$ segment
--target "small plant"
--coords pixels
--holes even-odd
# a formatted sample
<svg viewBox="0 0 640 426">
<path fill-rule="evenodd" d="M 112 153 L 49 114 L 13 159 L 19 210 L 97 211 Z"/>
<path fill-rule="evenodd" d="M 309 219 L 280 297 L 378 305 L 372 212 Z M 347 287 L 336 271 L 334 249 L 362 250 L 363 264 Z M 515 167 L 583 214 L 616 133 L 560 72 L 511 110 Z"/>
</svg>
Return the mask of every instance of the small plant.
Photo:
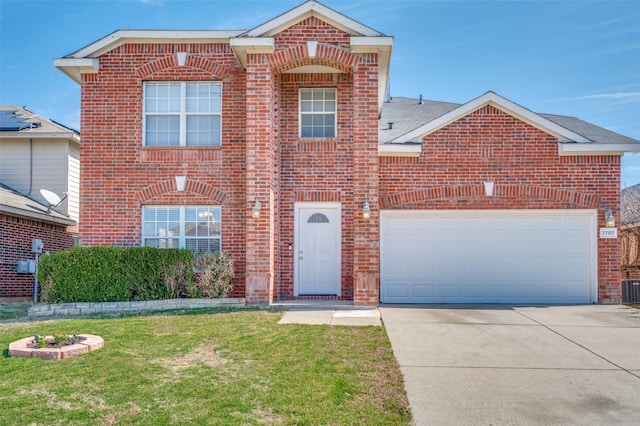
<svg viewBox="0 0 640 426">
<path fill-rule="evenodd" d="M 60 347 L 72 345 L 80 341 L 80 338 L 75 334 L 72 335 L 60 333 L 54 333 L 52 337 L 48 336 L 41 336 L 35 332 L 32 342 L 33 348 Z"/>
</svg>

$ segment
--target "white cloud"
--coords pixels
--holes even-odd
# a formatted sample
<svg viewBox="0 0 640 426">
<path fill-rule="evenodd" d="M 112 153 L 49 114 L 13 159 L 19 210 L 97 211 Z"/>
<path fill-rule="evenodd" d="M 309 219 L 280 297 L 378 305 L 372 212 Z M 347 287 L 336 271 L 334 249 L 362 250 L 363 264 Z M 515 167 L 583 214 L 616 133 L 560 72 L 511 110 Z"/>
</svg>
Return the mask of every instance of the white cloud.
<svg viewBox="0 0 640 426">
<path fill-rule="evenodd" d="M 557 99 L 560 100 L 578 100 L 601 99 L 609 99 L 613 100 L 626 99 L 633 99 L 637 98 L 640 99 L 640 92 L 619 92 L 615 93 L 605 93 L 572 97 Z"/>
</svg>

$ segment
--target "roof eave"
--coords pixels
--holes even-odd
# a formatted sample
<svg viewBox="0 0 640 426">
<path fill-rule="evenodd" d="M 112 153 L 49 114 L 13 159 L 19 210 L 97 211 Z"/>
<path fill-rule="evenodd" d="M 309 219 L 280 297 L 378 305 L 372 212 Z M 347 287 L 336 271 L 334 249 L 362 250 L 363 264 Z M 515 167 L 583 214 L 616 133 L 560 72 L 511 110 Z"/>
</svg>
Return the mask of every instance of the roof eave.
<svg viewBox="0 0 640 426">
<path fill-rule="evenodd" d="M 582 156 L 605 155 L 613 155 L 620 156 L 626 153 L 631 153 L 635 154 L 640 153 L 640 144 L 613 144 L 591 143 L 558 143 L 558 151 L 560 156 Z"/>
<path fill-rule="evenodd" d="M 81 84 L 81 74 L 87 74 L 98 73 L 100 67 L 98 58 L 60 58 L 58 59 L 54 59 L 54 66 L 60 70 L 77 83 Z"/>
<path fill-rule="evenodd" d="M 23 131 L 19 132 L 0 132 L 0 139 L 59 139 L 68 140 L 79 143 L 81 139 L 79 135 L 75 133 L 71 132 L 65 133 L 32 133 Z"/>
<path fill-rule="evenodd" d="M 1 204 L 0 205 L 0 212 L 6 213 L 43 221 L 45 222 L 58 224 L 68 226 L 76 226 L 76 221 L 71 219 L 47 214 L 29 211 L 22 209 Z"/>
<path fill-rule="evenodd" d="M 394 38 L 387 36 L 352 36 L 350 39 L 350 49 L 352 53 L 378 53 L 378 114 L 381 114 L 389 79 L 390 62 Z"/>
<path fill-rule="evenodd" d="M 243 68 L 246 69 L 247 61 L 247 54 L 258 54 L 263 53 L 272 54 L 275 50 L 275 42 L 274 38 L 270 37 L 240 38 L 232 38 L 229 42 L 234 53 Z"/>
<path fill-rule="evenodd" d="M 419 157 L 421 153 L 421 144 L 417 143 L 390 143 L 388 144 L 382 144 L 378 145 L 378 157 Z"/>
</svg>

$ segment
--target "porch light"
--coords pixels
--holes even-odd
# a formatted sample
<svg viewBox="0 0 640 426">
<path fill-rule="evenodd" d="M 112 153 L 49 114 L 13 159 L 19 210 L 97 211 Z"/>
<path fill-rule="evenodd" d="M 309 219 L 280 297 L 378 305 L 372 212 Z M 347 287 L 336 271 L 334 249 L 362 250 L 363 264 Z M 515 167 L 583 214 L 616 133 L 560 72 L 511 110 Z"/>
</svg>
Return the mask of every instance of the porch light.
<svg viewBox="0 0 640 426">
<path fill-rule="evenodd" d="M 261 206 L 261 202 L 257 200 L 256 199 L 253 207 L 252 210 L 252 218 L 255 219 L 259 219 L 260 217 Z"/>
<path fill-rule="evenodd" d="M 370 217 L 371 212 L 370 207 L 368 200 L 365 200 L 363 204 L 363 209 L 362 211 L 364 220 L 365 219 L 369 219 Z"/>
<path fill-rule="evenodd" d="M 605 213 L 606 228 L 607 227 L 611 228 L 615 227 L 615 220 L 611 210 L 607 210 Z"/>
</svg>

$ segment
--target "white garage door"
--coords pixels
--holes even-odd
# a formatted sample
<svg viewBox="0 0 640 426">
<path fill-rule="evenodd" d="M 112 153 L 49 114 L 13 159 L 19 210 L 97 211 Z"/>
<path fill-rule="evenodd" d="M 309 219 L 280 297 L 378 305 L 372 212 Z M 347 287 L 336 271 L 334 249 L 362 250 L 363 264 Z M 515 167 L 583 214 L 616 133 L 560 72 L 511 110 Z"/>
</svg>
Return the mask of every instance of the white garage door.
<svg viewBox="0 0 640 426">
<path fill-rule="evenodd" d="M 595 303 L 596 249 L 596 210 L 483 210 L 479 211 L 383 211 L 381 221 L 381 302 L 388 303 Z"/>
</svg>

